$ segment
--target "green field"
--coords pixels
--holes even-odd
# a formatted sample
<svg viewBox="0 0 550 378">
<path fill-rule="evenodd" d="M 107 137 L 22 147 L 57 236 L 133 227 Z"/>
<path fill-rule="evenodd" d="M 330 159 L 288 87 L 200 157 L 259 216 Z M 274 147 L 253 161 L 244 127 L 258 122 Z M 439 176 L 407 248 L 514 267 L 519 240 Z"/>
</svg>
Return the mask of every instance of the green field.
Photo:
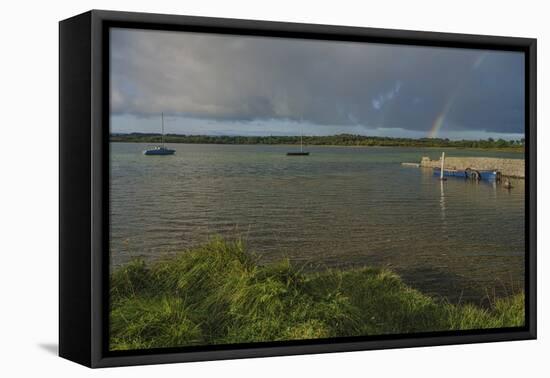
<svg viewBox="0 0 550 378">
<path fill-rule="evenodd" d="M 322 338 L 348 336 L 394 334 L 431 331 L 516 327 L 524 325 L 524 294 L 518 293 L 506 298 L 492 299 L 489 307 L 482 308 L 469 304 L 452 304 L 444 299 L 429 297 L 403 283 L 399 276 L 388 270 L 365 267 L 347 270 L 326 270 L 319 272 L 308 272 L 287 260 L 261 266 L 255 253 L 247 252 L 242 241 L 230 241 L 214 238 L 205 245 L 169 258 L 148 264 L 138 258 L 111 273 L 110 350 L 124 350 L 182 346 Z"/>
</svg>

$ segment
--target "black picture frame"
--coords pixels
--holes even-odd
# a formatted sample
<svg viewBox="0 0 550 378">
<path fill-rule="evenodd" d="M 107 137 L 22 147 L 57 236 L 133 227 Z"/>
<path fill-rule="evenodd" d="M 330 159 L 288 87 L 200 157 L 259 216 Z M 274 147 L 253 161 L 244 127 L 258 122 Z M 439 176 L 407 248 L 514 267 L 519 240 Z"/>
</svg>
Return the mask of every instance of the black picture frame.
<svg viewBox="0 0 550 378">
<path fill-rule="evenodd" d="M 536 53 L 536 39 L 365 28 L 181 16 L 94 10 L 62 21 L 59 26 L 59 216 L 59 356 L 90 367 L 101 367 L 288 355 L 503 341 L 536 339 Z M 333 40 L 519 51 L 525 53 L 526 179 L 526 257 L 525 262 L 526 326 L 519 328 L 428 333 L 419 334 L 354 337 L 322 340 L 157 349 L 140 352 L 109 352 L 107 346 L 109 256 L 108 242 L 109 92 L 108 28 L 117 26 L 133 28 L 313 39 Z"/>
</svg>

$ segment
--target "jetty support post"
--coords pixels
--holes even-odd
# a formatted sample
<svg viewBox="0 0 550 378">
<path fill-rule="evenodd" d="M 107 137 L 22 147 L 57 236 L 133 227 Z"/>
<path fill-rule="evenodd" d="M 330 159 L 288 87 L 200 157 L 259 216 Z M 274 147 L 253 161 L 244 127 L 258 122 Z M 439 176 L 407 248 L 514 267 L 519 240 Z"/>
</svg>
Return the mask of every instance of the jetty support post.
<svg viewBox="0 0 550 378">
<path fill-rule="evenodd" d="M 443 180 L 444 178 L 444 164 L 445 156 L 445 152 L 442 152 L 441 161 L 441 165 L 440 180 Z"/>
</svg>

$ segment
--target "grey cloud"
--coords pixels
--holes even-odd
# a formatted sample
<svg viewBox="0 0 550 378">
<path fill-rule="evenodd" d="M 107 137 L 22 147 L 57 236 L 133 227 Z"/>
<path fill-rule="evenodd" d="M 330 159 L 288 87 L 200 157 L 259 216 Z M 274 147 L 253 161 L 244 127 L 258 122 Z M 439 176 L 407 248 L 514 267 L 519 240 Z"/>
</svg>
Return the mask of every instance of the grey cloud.
<svg viewBox="0 0 550 378">
<path fill-rule="evenodd" d="M 523 58 L 519 53 L 352 43 L 203 34 L 115 29 L 111 35 L 111 107 L 114 114 L 152 115 L 164 112 L 182 116 L 220 120 L 255 120 L 286 119 L 324 125 L 362 125 L 368 128 L 398 128 L 424 131 L 430 129 L 435 119 L 443 110 L 448 109 L 445 128 L 457 130 L 482 130 L 515 133 L 523 132 L 524 117 Z"/>
</svg>

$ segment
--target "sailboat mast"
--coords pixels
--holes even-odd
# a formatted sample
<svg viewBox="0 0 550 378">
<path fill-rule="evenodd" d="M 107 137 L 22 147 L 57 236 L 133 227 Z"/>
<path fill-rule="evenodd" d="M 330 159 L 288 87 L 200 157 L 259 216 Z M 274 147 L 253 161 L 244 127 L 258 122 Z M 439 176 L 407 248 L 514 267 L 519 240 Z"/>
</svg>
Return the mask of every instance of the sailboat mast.
<svg viewBox="0 0 550 378">
<path fill-rule="evenodd" d="M 161 142 L 163 149 L 164 147 L 164 120 L 163 113 L 161 113 L 162 132 L 161 137 Z"/>
<path fill-rule="evenodd" d="M 301 130 L 300 146 L 300 152 L 303 152 L 303 127 Z"/>
</svg>

